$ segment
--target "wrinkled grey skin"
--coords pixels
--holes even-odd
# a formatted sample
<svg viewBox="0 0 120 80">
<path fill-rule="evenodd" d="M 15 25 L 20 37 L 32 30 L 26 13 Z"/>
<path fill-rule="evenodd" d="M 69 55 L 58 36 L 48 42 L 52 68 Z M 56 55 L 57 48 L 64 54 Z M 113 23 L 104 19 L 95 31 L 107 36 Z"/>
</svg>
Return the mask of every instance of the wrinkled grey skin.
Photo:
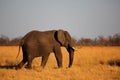
<svg viewBox="0 0 120 80">
<path fill-rule="evenodd" d="M 73 44 L 71 37 L 67 31 L 59 30 L 53 30 L 49 31 L 43 31 L 45 32 L 37 31 L 32 31 L 26 34 L 21 40 L 20 44 L 19 49 L 21 45 L 22 46 L 23 56 L 23 60 L 17 65 L 16 69 L 18 69 L 22 68 L 23 65 L 27 62 L 26 68 L 31 69 L 31 64 L 33 60 L 35 57 L 39 57 L 41 56 L 42 58 L 41 67 L 44 68 L 48 59 L 49 56 L 51 52 L 54 52 L 56 60 L 57 60 L 58 68 L 61 68 L 62 66 L 62 57 L 61 48 L 59 47 L 64 46 L 66 48 L 69 54 L 69 63 L 68 67 L 71 67 L 73 62 L 74 53 L 74 49 L 72 48 Z"/>
</svg>

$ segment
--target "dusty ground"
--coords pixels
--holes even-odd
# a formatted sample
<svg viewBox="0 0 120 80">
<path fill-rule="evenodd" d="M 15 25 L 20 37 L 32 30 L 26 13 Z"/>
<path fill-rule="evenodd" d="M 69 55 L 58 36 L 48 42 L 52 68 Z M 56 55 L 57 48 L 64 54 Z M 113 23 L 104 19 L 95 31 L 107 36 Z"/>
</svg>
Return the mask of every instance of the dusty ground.
<svg viewBox="0 0 120 80">
<path fill-rule="evenodd" d="M 14 66 L 13 65 L 17 64 L 21 61 L 22 57 L 22 51 L 17 59 L 16 58 L 18 51 L 18 46 L 12 46 L 14 47 L 8 46 L 9 47 L 3 46 L 1 47 L 0 48 L 0 80 L 120 80 L 120 47 L 77 47 L 76 52 L 75 50 L 74 62 L 72 67 L 70 68 L 66 68 L 68 65 L 68 54 L 65 48 L 62 48 L 63 58 L 63 68 L 59 69 L 57 68 L 57 64 L 53 52 L 50 56 L 49 59 L 45 68 L 41 70 L 39 66 L 40 64 L 41 58 L 35 58 L 32 65 L 33 69 L 32 70 L 28 70 L 23 67 L 23 68 L 19 70 L 15 70 Z"/>
</svg>

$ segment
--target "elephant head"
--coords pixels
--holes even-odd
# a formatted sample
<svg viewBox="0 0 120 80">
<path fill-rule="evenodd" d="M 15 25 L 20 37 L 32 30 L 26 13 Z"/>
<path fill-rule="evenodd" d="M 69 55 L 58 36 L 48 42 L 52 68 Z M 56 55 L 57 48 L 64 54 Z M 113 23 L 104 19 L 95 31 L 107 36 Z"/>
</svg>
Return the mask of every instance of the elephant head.
<svg viewBox="0 0 120 80">
<path fill-rule="evenodd" d="M 56 40 L 61 44 L 61 46 L 67 47 L 66 48 L 69 53 L 69 66 L 67 67 L 71 67 L 71 66 L 73 62 L 74 52 L 73 46 L 74 44 L 72 39 L 70 35 L 67 31 L 59 30 L 58 30 L 56 34 L 57 36 Z"/>
</svg>

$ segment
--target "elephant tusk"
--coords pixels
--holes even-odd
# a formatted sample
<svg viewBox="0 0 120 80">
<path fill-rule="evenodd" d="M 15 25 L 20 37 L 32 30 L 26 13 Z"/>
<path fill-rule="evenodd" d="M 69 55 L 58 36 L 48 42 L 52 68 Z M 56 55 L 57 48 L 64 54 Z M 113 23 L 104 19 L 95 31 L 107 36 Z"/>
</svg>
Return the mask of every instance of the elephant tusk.
<svg viewBox="0 0 120 80">
<path fill-rule="evenodd" d="M 81 53 L 80 52 L 79 50 L 83 47 L 81 45 L 78 49 L 78 47 L 74 47 L 72 48 L 76 51 L 75 52 Z"/>
</svg>

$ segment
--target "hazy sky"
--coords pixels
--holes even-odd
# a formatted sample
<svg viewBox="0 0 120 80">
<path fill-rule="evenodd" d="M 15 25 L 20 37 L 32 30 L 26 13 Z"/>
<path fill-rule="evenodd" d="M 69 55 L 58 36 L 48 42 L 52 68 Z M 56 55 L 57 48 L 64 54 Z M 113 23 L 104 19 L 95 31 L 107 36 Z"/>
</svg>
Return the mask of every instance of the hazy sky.
<svg viewBox="0 0 120 80">
<path fill-rule="evenodd" d="M 0 0 L 0 35 L 5 35 L 11 38 L 20 37 L 18 36 L 23 36 L 28 32 L 32 30 L 40 30 L 45 31 L 43 30 L 59 29 L 63 29 L 69 31 L 72 36 L 78 39 L 82 37 L 87 38 L 94 38 L 100 35 L 106 36 L 111 35 L 113 35 L 117 33 L 120 33 L 120 0 Z"/>
</svg>

